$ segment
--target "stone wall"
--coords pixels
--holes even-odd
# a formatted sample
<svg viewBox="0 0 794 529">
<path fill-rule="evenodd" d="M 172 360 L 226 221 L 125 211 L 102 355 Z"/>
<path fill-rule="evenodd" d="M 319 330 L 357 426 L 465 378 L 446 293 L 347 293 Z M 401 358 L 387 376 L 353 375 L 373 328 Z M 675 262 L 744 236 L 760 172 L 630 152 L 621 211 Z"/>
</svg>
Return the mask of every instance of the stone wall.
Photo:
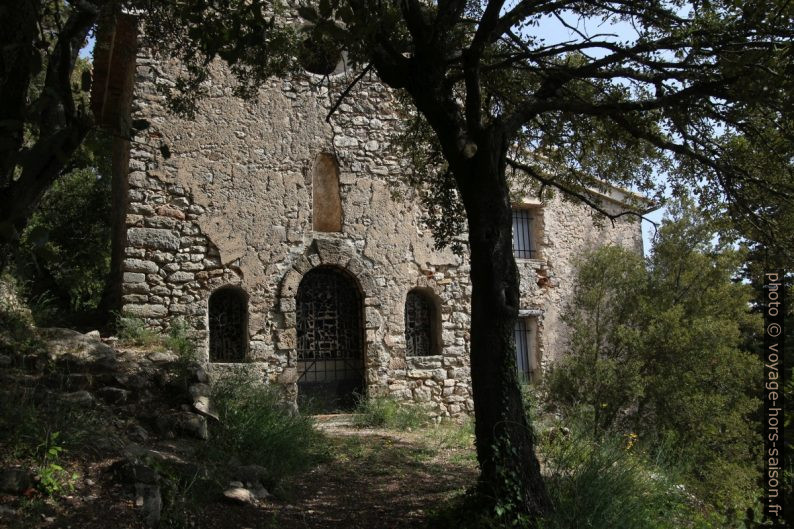
<svg viewBox="0 0 794 529">
<path fill-rule="evenodd" d="M 176 317 L 188 321 L 207 363 L 207 300 L 214 289 L 231 284 L 242 288 L 248 296 L 248 355 L 244 368 L 260 373 L 265 380 L 284 384 L 291 396 L 296 391 L 296 291 L 304 274 L 316 266 L 334 266 L 345 270 L 357 281 L 364 307 L 366 389 L 370 395 L 390 395 L 401 400 L 418 402 L 437 416 L 453 416 L 472 412 L 468 355 L 470 282 L 467 261 L 448 251 L 437 251 L 409 189 L 401 200 L 393 199 L 390 184 L 406 167 L 388 148 L 390 133 L 400 128 L 392 93 L 369 77 L 356 86 L 328 124 L 325 118 L 349 76 L 333 76 L 331 90 L 312 74 L 267 83 L 254 101 L 241 101 L 232 95 L 233 80 L 225 68 L 213 64 L 208 98 L 201 102 L 195 121 L 170 115 L 156 84 L 172 82 L 179 65 L 154 58 L 142 46 L 138 52 L 132 117 L 152 123 L 130 150 L 123 287 L 123 313 L 144 319 L 149 326 L 165 330 Z M 538 312 L 539 353 L 544 362 L 561 353 L 567 335 L 558 318 L 571 292 L 572 259 L 586 247 L 613 242 L 641 248 L 640 229 L 635 221 L 600 228 L 593 223 L 587 208 L 554 200 L 543 207 L 542 259 L 518 262 L 522 275 L 522 307 Z M 441 355 L 425 357 L 405 357 L 404 306 L 407 292 L 417 286 L 432 292 L 440 308 Z M 312 217 L 312 180 L 315 162 L 321 154 L 334 156 L 338 164 L 343 226 L 340 232 L 315 232 Z M 211 371 L 232 367 L 209 363 Z"/>
</svg>

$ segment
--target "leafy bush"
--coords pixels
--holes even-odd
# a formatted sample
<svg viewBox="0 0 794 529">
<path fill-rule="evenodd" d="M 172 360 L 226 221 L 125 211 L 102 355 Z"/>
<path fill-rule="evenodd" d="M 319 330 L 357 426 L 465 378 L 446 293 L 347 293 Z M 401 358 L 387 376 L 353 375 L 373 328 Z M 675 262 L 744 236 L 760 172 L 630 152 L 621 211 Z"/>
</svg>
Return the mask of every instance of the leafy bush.
<svg viewBox="0 0 794 529">
<path fill-rule="evenodd" d="M 283 478 L 309 468 L 326 456 L 322 434 L 314 428 L 310 418 L 291 413 L 276 390 L 245 374 L 234 374 L 222 378 L 213 384 L 211 399 L 220 420 L 213 424 L 210 433 L 213 441 L 205 446 L 207 458 L 223 463 L 229 463 L 229 457 L 234 456 L 242 464 L 254 464 L 264 467 L 268 472 L 268 487 L 278 484 Z"/>
<path fill-rule="evenodd" d="M 92 134 L 69 162 L 75 169 L 61 176 L 45 194 L 23 233 L 15 257 L 15 273 L 26 284 L 26 294 L 38 324 L 67 324 L 74 325 L 95 323 L 110 268 L 112 203 L 111 198 L 110 140 L 102 134 Z"/>
<path fill-rule="evenodd" d="M 402 404 L 388 397 L 374 397 L 370 398 L 360 397 L 358 400 L 353 421 L 357 427 L 375 427 L 402 430 L 415 429 L 428 424 L 428 417 L 422 410 L 414 406 Z"/>
<path fill-rule="evenodd" d="M 736 519 L 757 495 L 757 434 L 751 416 L 760 406 L 755 394 L 761 363 L 744 349 L 746 337 L 757 331 L 759 320 L 748 312 L 750 293 L 748 285 L 733 281 L 743 258 L 741 252 L 714 242 L 711 226 L 700 219 L 691 207 L 685 203 L 671 209 L 675 218 L 665 220 L 656 239 L 652 254 L 645 265 L 632 251 L 611 247 L 596 250 L 580 263 L 574 299 L 565 318 L 572 330 L 569 352 L 544 378 L 549 402 L 568 418 L 579 416 L 586 420 L 594 438 L 637 434 L 639 443 L 653 453 L 664 450 L 682 472 L 686 488 L 718 510 Z"/>
</svg>

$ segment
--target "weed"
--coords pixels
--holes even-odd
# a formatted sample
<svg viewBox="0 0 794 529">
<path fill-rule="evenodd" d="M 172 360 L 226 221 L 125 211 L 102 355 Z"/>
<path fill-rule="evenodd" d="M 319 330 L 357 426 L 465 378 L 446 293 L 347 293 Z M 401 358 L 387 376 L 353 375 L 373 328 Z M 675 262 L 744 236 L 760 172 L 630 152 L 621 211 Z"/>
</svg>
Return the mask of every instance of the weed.
<svg viewBox="0 0 794 529">
<path fill-rule="evenodd" d="M 474 435 L 473 422 L 467 419 L 462 422 L 457 422 L 450 420 L 446 420 L 426 430 L 426 434 L 435 445 L 440 449 L 463 450 L 468 450 L 467 457 L 473 458 L 474 454 L 472 450 L 474 442 Z"/>
<path fill-rule="evenodd" d="M 379 427 L 403 431 L 419 428 L 427 424 L 429 420 L 426 414 L 420 409 L 414 406 L 402 404 L 388 397 L 375 397 L 371 398 L 359 397 L 355 411 L 354 424 L 359 427 Z"/>
<path fill-rule="evenodd" d="M 231 454 L 242 464 L 254 464 L 264 467 L 268 473 L 264 486 L 273 487 L 285 477 L 309 468 L 327 456 L 327 449 L 321 433 L 315 430 L 310 418 L 291 413 L 276 390 L 244 374 L 235 374 L 220 379 L 213 385 L 212 401 L 220 420 L 212 425 L 211 434 L 213 441 L 205 446 L 205 456 L 210 460 L 228 465 Z"/>
<path fill-rule="evenodd" d="M 140 346 L 149 347 L 155 345 L 162 344 L 163 340 L 162 336 L 158 333 L 146 327 L 144 321 L 136 317 L 118 315 L 116 319 L 116 332 L 121 341 Z"/>
<path fill-rule="evenodd" d="M 189 338 L 189 328 L 186 322 L 180 319 L 175 319 L 172 323 L 167 338 L 165 338 L 165 346 L 170 350 L 179 356 L 180 360 L 187 363 L 196 361 L 196 350 L 194 342 Z"/>
<path fill-rule="evenodd" d="M 64 450 L 59 439 L 61 433 L 57 431 L 47 434 L 44 441 L 37 447 L 37 451 L 41 454 L 41 462 L 37 469 L 38 481 L 39 490 L 50 496 L 54 496 L 59 495 L 64 492 L 73 492 L 75 483 L 79 476 L 77 473 L 70 474 L 60 463 L 61 454 Z"/>
</svg>

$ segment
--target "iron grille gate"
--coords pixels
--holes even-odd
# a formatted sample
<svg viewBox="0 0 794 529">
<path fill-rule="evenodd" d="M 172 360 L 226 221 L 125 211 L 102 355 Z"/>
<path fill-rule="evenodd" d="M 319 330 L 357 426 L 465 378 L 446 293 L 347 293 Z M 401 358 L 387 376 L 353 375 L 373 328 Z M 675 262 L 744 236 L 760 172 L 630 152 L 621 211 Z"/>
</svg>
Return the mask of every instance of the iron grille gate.
<svg viewBox="0 0 794 529">
<path fill-rule="evenodd" d="M 356 285 L 342 272 L 333 268 L 316 268 L 306 274 L 300 284 L 297 297 L 297 313 L 298 369 L 300 376 L 298 381 L 301 404 L 317 411 L 332 411 L 351 407 L 355 404 L 354 395 L 363 391 L 363 366 L 361 316 L 361 304 Z"/>
</svg>

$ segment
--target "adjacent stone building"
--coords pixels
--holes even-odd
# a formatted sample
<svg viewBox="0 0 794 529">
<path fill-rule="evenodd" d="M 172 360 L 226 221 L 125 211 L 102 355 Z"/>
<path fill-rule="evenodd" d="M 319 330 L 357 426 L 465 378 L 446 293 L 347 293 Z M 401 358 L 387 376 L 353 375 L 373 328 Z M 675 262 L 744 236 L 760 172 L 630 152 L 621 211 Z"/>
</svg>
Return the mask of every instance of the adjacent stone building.
<svg viewBox="0 0 794 529">
<path fill-rule="evenodd" d="M 391 195 L 407 163 L 388 148 L 390 135 L 402 125 L 391 92 L 373 78 L 361 80 L 327 123 L 326 116 L 349 75 L 343 69 L 327 78 L 307 72 L 287 80 L 271 80 L 251 102 L 232 96 L 233 78 L 221 64 L 213 65 L 207 96 L 193 121 L 168 113 L 158 83 L 172 83 L 179 64 L 154 57 L 137 41 L 134 17 L 123 16 L 99 35 L 95 57 L 95 112 L 106 125 L 124 130 L 132 120 L 145 120 L 151 125 L 131 142 L 118 139 L 114 154 L 118 219 L 116 265 L 119 271 L 123 314 L 141 318 L 151 327 L 164 330 L 180 318 L 193 330 L 201 357 L 211 371 L 237 367 L 252 371 L 269 383 L 281 384 L 302 406 L 328 409 L 349 404 L 353 394 L 388 395 L 400 400 L 420 403 L 436 416 L 455 416 L 472 411 L 469 365 L 470 283 L 467 259 L 448 251 L 437 251 L 410 189 L 402 189 L 402 199 Z M 567 332 L 559 318 L 572 292 L 573 258 L 595 245 L 619 244 L 642 251 L 640 224 L 630 216 L 615 225 L 594 223 L 590 209 L 555 199 L 543 205 L 528 196 L 514 204 L 514 244 L 521 277 L 521 319 L 516 330 L 518 367 L 529 379 L 538 376 L 544 366 L 564 351 Z M 606 198 L 607 207 L 622 208 L 623 192 L 613 189 Z"/>
</svg>

